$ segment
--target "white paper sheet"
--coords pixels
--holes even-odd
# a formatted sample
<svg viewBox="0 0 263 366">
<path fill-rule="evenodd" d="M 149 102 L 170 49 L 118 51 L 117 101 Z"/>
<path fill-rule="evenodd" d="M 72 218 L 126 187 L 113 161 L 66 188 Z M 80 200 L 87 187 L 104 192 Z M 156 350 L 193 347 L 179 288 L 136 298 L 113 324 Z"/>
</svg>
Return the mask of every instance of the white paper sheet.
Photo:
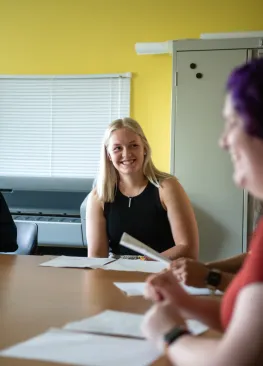
<svg viewBox="0 0 263 366">
<path fill-rule="evenodd" d="M 128 296 L 142 296 L 144 295 L 146 283 L 144 282 L 114 282 L 115 287 L 116 286 Z M 187 292 L 192 295 L 210 295 L 210 293 L 209 289 L 205 288 L 196 288 L 184 285 L 182 285 L 186 291 Z M 222 293 L 223 292 L 217 291 L 216 291 L 215 295 L 221 295 Z"/>
<path fill-rule="evenodd" d="M 102 334 L 107 334 L 125 336 L 139 338 L 144 338 L 140 330 L 140 326 L 142 319 L 142 315 L 133 313 L 123 312 L 117 311 L 107 310 L 92 317 L 87 318 L 80 321 L 70 323 L 65 326 L 64 329 L 68 330 L 86 332 L 90 332 Z"/>
<path fill-rule="evenodd" d="M 143 320 L 144 315 L 123 312 L 107 310 L 97 315 L 89 318 L 84 319 L 80 321 L 67 324 L 64 328 L 65 329 L 73 331 L 90 332 L 102 334 L 121 335 L 130 337 L 143 338 L 141 331 L 141 324 Z M 198 321 L 194 320 L 188 320 L 187 323 L 189 330 L 195 335 L 199 335 L 208 330 L 208 327 Z"/>
<path fill-rule="evenodd" d="M 191 320 L 186 320 L 187 325 L 189 330 L 190 330 L 192 334 L 196 335 L 200 335 L 205 332 L 209 329 L 206 325 L 196 320 L 190 319 Z"/>
<path fill-rule="evenodd" d="M 81 268 L 100 268 L 105 264 L 110 262 L 114 259 L 110 258 L 98 258 L 76 257 L 64 256 L 60 256 L 48 261 L 40 264 L 40 266 L 55 267 L 59 268 L 60 267 Z"/>
<path fill-rule="evenodd" d="M 123 233 L 123 234 L 120 241 L 120 245 L 122 245 L 127 248 L 131 249 L 143 255 L 148 256 L 148 257 L 161 262 L 165 264 L 168 268 L 172 261 L 166 257 L 156 251 L 152 248 L 143 243 L 130 235 L 126 233 Z"/>
<path fill-rule="evenodd" d="M 108 270 L 129 271 L 136 271 L 150 273 L 158 273 L 165 269 L 166 268 L 166 264 L 161 262 L 153 261 L 134 260 L 124 259 L 119 259 L 114 262 L 107 264 L 102 268 Z"/>
<path fill-rule="evenodd" d="M 0 356 L 40 360 L 52 362 L 58 362 L 72 365 L 95 366 L 142 366 L 149 365 L 161 355 L 148 341 L 139 339 L 112 337 L 85 334 L 81 333 L 70 332 L 63 330 L 53 329 L 32 339 L 9 348 L 0 352 Z"/>
<path fill-rule="evenodd" d="M 114 282 L 114 285 L 117 287 L 128 296 L 143 296 L 145 291 L 145 286 L 146 286 L 145 282 Z"/>
<path fill-rule="evenodd" d="M 207 288 L 197 288 L 189 286 L 183 285 L 182 283 L 182 285 L 187 292 L 192 295 L 198 295 L 202 296 L 211 295 L 211 293 L 209 289 Z M 215 295 L 220 295 L 224 294 L 222 292 L 217 290 L 215 293 Z"/>
</svg>

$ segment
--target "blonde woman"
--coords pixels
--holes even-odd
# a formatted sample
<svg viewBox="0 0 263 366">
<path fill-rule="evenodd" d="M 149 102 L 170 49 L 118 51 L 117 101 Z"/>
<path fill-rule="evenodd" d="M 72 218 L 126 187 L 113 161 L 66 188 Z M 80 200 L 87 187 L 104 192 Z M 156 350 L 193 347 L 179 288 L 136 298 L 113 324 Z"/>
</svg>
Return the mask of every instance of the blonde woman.
<svg viewBox="0 0 263 366">
<path fill-rule="evenodd" d="M 112 122 L 106 130 L 102 146 L 101 157 L 99 172 L 93 191 L 89 194 L 87 206 L 87 230 L 88 257 L 108 257 L 109 252 L 118 255 L 136 255 L 136 253 L 119 245 L 121 235 L 126 232 L 169 258 L 174 259 L 181 257 L 198 258 L 198 231 L 193 210 L 186 194 L 177 179 L 166 173 L 160 171 L 154 166 L 151 156 L 151 149 L 142 129 L 136 121 L 130 118 L 123 118 Z"/>
</svg>

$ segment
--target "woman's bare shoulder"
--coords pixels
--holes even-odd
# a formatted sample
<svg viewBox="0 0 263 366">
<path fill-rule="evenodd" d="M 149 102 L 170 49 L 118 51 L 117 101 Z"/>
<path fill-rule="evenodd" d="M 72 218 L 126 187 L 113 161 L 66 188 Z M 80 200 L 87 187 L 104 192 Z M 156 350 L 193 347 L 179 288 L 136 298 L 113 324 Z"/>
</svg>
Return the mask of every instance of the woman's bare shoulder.
<svg viewBox="0 0 263 366">
<path fill-rule="evenodd" d="M 181 188 L 181 185 L 176 177 L 172 176 L 171 176 L 164 179 L 160 182 L 160 188 L 158 188 L 162 191 L 173 191 L 177 190 Z"/>
<path fill-rule="evenodd" d="M 87 204 L 94 207 L 94 206 L 103 208 L 103 204 L 100 199 L 97 192 L 96 188 L 93 188 L 88 195 L 87 200 Z"/>
</svg>

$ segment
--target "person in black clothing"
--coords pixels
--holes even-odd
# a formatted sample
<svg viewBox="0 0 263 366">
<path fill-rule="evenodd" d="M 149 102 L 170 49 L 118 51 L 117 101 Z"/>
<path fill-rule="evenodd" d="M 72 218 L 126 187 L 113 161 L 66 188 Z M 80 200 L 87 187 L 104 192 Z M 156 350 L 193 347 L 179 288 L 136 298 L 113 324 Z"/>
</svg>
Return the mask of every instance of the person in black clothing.
<svg viewBox="0 0 263 366">
<path fill-rule="evenodd" d="M 154 166 L 151 156 L 151 149 L 142 129 L 138 123 L 130 118 L 123 118 L 112 122 L 106 131 L 103 143 L 99 173 L 94 188 L 87 199 L 87 227 L 88 257 L 108 257 L 109 252 L 118 255 L 137 255 L 139 254 L 119 245 L 122 234 L 126 232 L 171 259 L 182 257 L 197 259 L 199 246 L 197 225 L 192 207 L 186 194 L 176 178 L 166 173 L 160 171 Z"/>
<path fill-rule="evenodd" d="M 18 249 L 17 240 L 17 231 L 16 226 L 12 218 L 12 217 L 5 200 L 3 196 L 0 191 L 0 252 L 13 252 L 17 250 Z"/>
</svg>

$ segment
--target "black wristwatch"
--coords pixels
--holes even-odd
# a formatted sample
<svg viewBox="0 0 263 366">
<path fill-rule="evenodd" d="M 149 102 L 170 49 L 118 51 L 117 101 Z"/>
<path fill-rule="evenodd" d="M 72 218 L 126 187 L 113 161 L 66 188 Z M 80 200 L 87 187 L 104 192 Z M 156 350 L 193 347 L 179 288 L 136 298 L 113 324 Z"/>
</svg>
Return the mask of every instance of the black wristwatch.
<svg viewBox="0 0 263 366">
<path fill-rule="evenodd" d="M 164 335 L 164 341 L 166 350 L 174 341 L 175 341 L 182 336 L 188 334 L 188 335 L 191 334 L 187 328 L 183 327 L 175 326 L 177 327 L 175 327 Z"/>
<path fill-rule="evenodd" d="M 213 292 L 215 292 L 219 285 L 220 285 L 222 276 L 221 273 L 221 271 L 216 269 L 210 269 L 208 275 L 206 279 L 206 284 L 209 289 Z"/>
</svg>

